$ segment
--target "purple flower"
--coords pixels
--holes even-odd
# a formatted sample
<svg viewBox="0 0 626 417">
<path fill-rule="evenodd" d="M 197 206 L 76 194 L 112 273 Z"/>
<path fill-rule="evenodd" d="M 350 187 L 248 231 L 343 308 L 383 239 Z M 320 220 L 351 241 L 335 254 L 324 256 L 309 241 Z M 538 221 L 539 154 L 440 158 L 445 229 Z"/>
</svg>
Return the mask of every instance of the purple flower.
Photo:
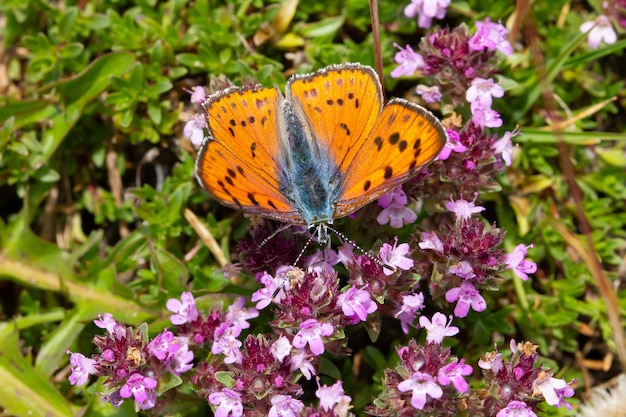
<svg viewBox="0 0 626 417">
<path fill-rule="evenodd" d="M 447 7 L 449 6 L 451 0 L 411 0 L 411 3 L 404 8 L 404 13 L 406 17 L 411 18 L 418 15 L 418 26 L 421 28 L 430 28 L 432 22 L 432 18 L 443 19 L 445 16 Z"/>
<path fill-rule="evenodd" d="M 477 196 L 471 202 L 463 199 L 453 200 L 451 195 L 450 201 L 445 203 L 445 208 L 455 214 L 456 218 L 460 220 L 463 219 L 467 220 L 470 219 L 471 215 L 479 213 L 485 210 L 485 208 L 481 206 L 477 206 L 474 204 L 476 200 Z"/>
<path fill-rule="evenodd" d="M 446 386 L 452 383 L 456 390 L 460 393 L 467 393 L 468 389 L 467 381 L 462 377 L 470 375 L 473 371 L 472 366 L 464 364 L 464 358 L 459 361 L 455 361 L 439 369 L 437 379 L 440 384 Z"/>
<path fill-rule="evenodd" d="M 470 263 L 466 261 L 460 261 L 458 264 L 450 266 L 448 270 L 450 273 L 458 276 L 464 279 L 471 279 L 476 277 L 476 276 Z"/>
<path fill-rule="evenodd" d="M 70 366 L 71 374 L 68 379 L 71 385 L 81 386 L 86 383 L 89 375 L 98 375 L 98 369 L 95 360 L 86 357 L 80 353 L 73 353 L 66 349 L 66 353 L 71 355 L 70 358 Z"/>
<path fill-rule="evenodd" d="M 218 406 L 215 412 L 215 417 L 241 417 L 243 414 L 243 405 L 241 401 L 241 395 L 237 392 L 227 388 L 225 388 L 220 392 L 215 392 L 210 394 L 208 398 L 210 403 Z"/>
<path fill-rule="evenodd" d="M 435 232 L 422 232 L 421 236 L 422 240 L 418 245 L 420 249 L 427 250 L 425 249 L 433 250 L 443 255 L 444 249 L 443 244 Z"/>
<path fill-rule="evenodd" d="M 205 131 L 208 127 L 205 116 L 202 114 L 194 114 L 186 123 L 183 130 L 183 136 L 191 141 L 191 142 L 195 147 L 199 147 L 202 143 L 205 136 Z"/>
<path fill-rule="evenodd" d="M 185 373 L 193 367 L 193 363 L 194 356 L 193 352 L 189 350 L 188 342 L 179 336 L 178 341 L 180 347 L 174 354 L 170 355 L 169 362 L 167 366 L 170 371 L 176 375 L 180 375 L 181 373 Z"/>
<path fill-rule="evenodd" d="M 496 351 L 484 354 L 478 362 L 478 365 L 481 369 L 493 371 L 494 374 L 498 374 L 504 367 L 504 362 L 502 354 Z"/>
<path fill-rule="evenodd" d="M 520 244 L 515 247 L 513 252 L 504 256 L 504 261 L 509 269 L 512 269 L 517 276 L 523 280 L 528 280 L 528 274 L 535 273 L 537 270 L 537 264 L 531 261 L 524 259 L 526 256 L 528 248 L 534 247 L 534 244 L 528 245 Z"/>
<path fill-rule="evenodd" d="M 207 98 L 207 93 L 205 88 L 201 86 L 196 86 L 192 88 L 190 101 L 192 104 L 203 105 Z"/>
<path fill-rule="evenodd" d="M 268 413 L 268 417 L 296 417 L 300 416 L 303 409 L 304 409 L 304 405 L 301 401 L 294 398 L 288 395 L 273 395 L 270 401 L 272 405 Z"/>
<path fill-rule="evenodd" d="M 496 417 L 537 417 L 537 416 L 527 404 L 521 401 L 510 401 L 505 408 L 501 410 L 497 413 Z"/>
<path fill-rule="evenodd" d="M 424 308 L 424 296 L 422 292 L 417 294 L 402 295 L 402 305 L 399 311 L 395 315 L 396 318 L 400 320 L 402 329 L 405 334 L 409 334 L 409 325 L 414 326 L 414 322 L 418 312 Z"/>
<path fill-rule="evenodd" d="M 395 187 L 395 189 L 378 199 L 378 205 L 384 208 L 377 217 L 377 222 L 382 225 L 389 223 L 392 228 L 400 228 L 404 226 L 404 224 L 412 224 L 417 218 L 417 214 L 412 210 L 406 206 L 408 203 L 408 199 L 401 186 Z"/>
<path fill-rule="evenodd" d="M 360 321 L 364 321 L 367 319 L 367 315 L 376 311 L 378 307 L 376 303 L 372 301 L 371 297 L 369 292 L 363 289 L 357 289 L 355 285 L 352 285 L 347 291 L 339 295 L 337 301 L 337 305 L 341 307 L 343 312 L 347 317 L 352 319 L 356 322 Z"/>
<path fill-rule="evenodd" d="M 156 400 L 156 395 L 154 391 L 157 385 L 157 380 L 143 375 L 139 373 L 133 373 L 128 379 L 125 385 L 120 390 L 120 396 L 123 398 L 127 398 L 134 397 L 135 407 L 138 410 L 146 410 L 154 407 Z"/>
<path fill-rule="evenodd" d="M 327 247 L 322 251 L 318 249 L 315 253 L 307 257 L 305 261 L 305 265 L 310 272 L 314 271 L 320 274 L 326 273 L 327 274 L 334 274 L 335 272 L 333 266 L 340 262 L 337 252 L 331 248 Z"/>
<path fill-rule="evenodd" d="M 472 115 L 472 122 L 477 126 L 481 127 L 485 127 L 496 128 L 502 126 L 502 119 L 500 118 L 500 114 L 490 108 L 485 108 L 483 104 L 480 100 L 476 100 L 471 103 L 470 107 Z"/>
<path fill-rule="evenodd" d="M 617 39 L 617 35 L 611 24 L 610 20 L 605 15 L 599 15 L 595 20 L 584 22 L 580 27 L 580 32 L 584 33 L 588 31 L 588 44 L 593 49 L 597 49 L 603 41 L 605 44 L 614 44 Z"/>
<path fill-rule="evenodd" d="M 196 307 L 194 298 L 191 292 L 186 291 L 181 294 L 180 302 L 178 299 L 169 299 L 166 304 L 166 308 L 173 313 L 175 313 L 169 320 L 175 325 L 181 325 L 187 323 L 196 321 L 199 315 L 199 313 Z"/>
<path fill-rule="evenodd" d="M 115 407 L 119 407 L 124 402 L 124 398 L 121 397 L 120 392 L 121 391 L 117 390 L 111 393 L 102 395 L 102 400 L 111 404 L 115 406 Z"/>
<path fill-rule="evenodd" d="M 289 281 L 282 279 L 282 277 L 292 267 L 282 267 L 277 270 L 277 277 L 275 278 L 266 272 L 263 272 L 257 275 L 257 280 L 266 287 L 261 288 L 252 294 L 251 299 L 252 302 L 257 302 L 256 307 L 259 311 L 268 306 L 271 302 L 280 303 L 286 295 L 284 290 L 288 290 Z"/>
<path fill-rule="evenodd" d="M 324 385 L 318 388 L 315 394 L 320 401 L 319 402 L 320 407 L 325 411 L 331 411 L 334 407 L 334 406 L 343 402 L 351 402 L 351 397 L 344 395 L 344 389 L 343 391 L 342 381 L 337 381 L 334 385 L 330 386 Z"/>
<path fill-rule="evenodd" d="M 321 355 L 324 351 L 324 344 L 322 338 L 322 336 L 326 337 L 332 335 L 334 331 L 334 327 L 328 323 L 321 323 L 314 319 L 309 319 L 301 323 L 299 332 L 295 336 L 292 342 L 293 346 L 300 349 L 305 347 L 308 344 L 312 353 L 316 356 Z"/>
<path fill-rule="evenodd" d="M 564 402 L 564 397 L 568 398 L 574 396 L 574 391 L 565 380 L 553 378 L 551 374 L 542 371 L 533 383 L 533 387 L 534 393 L 541 393 L 548 404 L 553 406 L 560 407 L 560 405 L 565 405 L 566 407 L 571 409 L 570 405 Z"/>
<path fill-rule="evenodd" d="M 441 397 L 443 395 L 443 391 L 439 385 L 437 384 L 432 376 L 426 373 L 418 372 L 414 372 L 409 379 L 403 381 L 398 384 L 398 390 L 401 392 L 405 392 L 412 391 L 411 403 L 414 408 L 420 410 L 424 408 L 428 397 L 436 399 Z"/>
<path fill-rule="evenodd" d="M 460 139 L 458 132 L 448 129 L 447 131 L 448 135 L 448 139 L 442 150 L 436 158 L 436 160 L 447 160 L 450 156 L 452 152 L 458 153 L 462 153 L 468 150 L 466 146 L 465 146 L 459 141 Z"/>
<path fill-rule="evenodd" d="M 285 357 L 287 357 L 291 352 L 292 345 L 289 341 L 285 336 L 281 336 L 270 346 L 270 351 L 272 355 L 277 361 L 282 363 Z"/>
<path fill-rule="evenodd" d="M 457 301 L 454 311 L 454 316 L 461 318 L 467 316 L 470 306 L 475 312 L 480 312 L 485 310 L 487 306 L 485 300 L 470 282 L 465 281 L 461 283 L 460 287 L 453 288 L 447 291 L 445 297 L 447 301 L 451 303 Z"/>
<path fill-rule="evenodd" d="M 495 83 L 492 79 L 486 79 L 478 77 L 472 80 L 471 84 L 466 93 L 466 100 L 471 103 L 479 100 L 485 110 L 492 107 L 492 97 L 501 98 L 504 94 L 504 90 L 500 85 Z"/>
<path fill-rule="evenodd" d="M 512 162 L 513 147 L 511 138 L 521 133 L 516 129 L 511 132 L 507 132 L 499 139 L 493 143 L 492 148 L 496 155 L 500 154 L 506 166 L 511 166 Z"/>
<path fill-rule="evenodd" d="M 225 355 L 224 362 L 228 364 L 236 363 L 240 364 L 242 359 L 241 348 L 242 342 L 236 338 L 241 334 L 241 328 L 237 326 L 229 326 L 228 323 L 223 323 L 217 327 L 214 333 L 214 342 L 211 350 L 213 354 L 219 354 L 221 353 Z"/>
<path fill-rule="evenodd" d="M 448 321 L 445 315 L 439 312 L 437 312 L 433 315 L 432 322 L 426 316 L 421 316 L 419 320 L 420 326 L 427 330 L 427 342 L 432 343 L 441 344 L 444 337 L 453 336 L 459 333 L 459 329 L 455 326 L 451 326 L 452 318 Z"/>
<path fill-rule="evenodd" d="M 379 255 L 381 260 L 385 265 L 383 269 L 384 274 L 388 276 L 393 274 L 396 270 L 392 270 L 386 267 L 396 267 L 404 270 L 408 270 L 412 268 L 414 264 L 414 260 L 405 256 L 409 251 L 411 249 L 407 243 L 398 244 L 398 240 L 396 236 L 393 247 L 385 242 L 379 250 Z"/>
<path fill-rule="evenodd" d="M 421 96 L 424 101 L 429 104 L 437 103 L 441 101 L 442 96 L 441 91 L 439 86 L 427 86 L 420 83 L 416 88 L 416 93 Z"/>
<path fill-rule="evenodd" d="M 337 254 L 339 262 L 343 264 L 347 268 L 355 262 L 354 251 L 354 245 L 344 241 L 344 244 L 338 248 Z"/>
<path fill-rule="evenodd" d="M 296 353 L 291 356 L 289 360 L 290 367 L 290 371 L 293 372 L 296 370 L 300 370 L 300 371 L 307 380 L 310 380 L 313 375 L 316 375 L 316 369 L 308 358 L 304 349 L 299 349 Z"/>
<path fill-rule="evenodd" d="M 400 50 L 395 55 L 395 60 L 400 66 L 393 70 L 390 75 L 394 78 L 397 78 L 403 75 L 410 76 L 416 71 L 424 66 L 424 62 L 421 56 L 413 51 L 410 45 L 407 45 L 404 49 L 395 43 L 395 47 Z"/>
<path fill-rule="evenodd" d="M 109 313 L 102 314 L 98 314 L 98 319 L 94 320 L 94 324 L 99 328 L 106 329 L 109 334 L 115 336 L 122 335 L 126 335 L 125 331 L 118 330 L 120 327 L 123 328 L 123 326 L 118 324 L 113 318 L 113 316 Z"/>
<path fill-rule="evenodd" d="M 485 49 L 491 51 L 498 50 L 504 54 L 509 55 L 513 53 L 513 49 L 508 40 L 508 30 L 502 24 L 491 22 L 489 18 L 486 18 L 485 21 L 476 21 L 476 33 L 470 38 L 469 45 L 471 51 L 481 51 Z"/>
<path fill-rule="evenodd" d="M 166 329 L 159 334 L 152 340 L 148 343 L 147 348 L 148 352 L 159 360 L 163 361 L 171 355 L 178 351 L 180 347 L 178 340 L 171 331 Z"/>
<path fill-rule="evenodd" d="M 246 300 L 245 297 L 238 297 L 232 305 L 228 307 L 228 311 L 225 317 L 226 321 L 241 328 L 242 329 L 246 329 L 250 327 L 250 325 L 247 320 L 258 317 L 259 313 L 257 309 L 252 307 L 247 309 L 244 308 Z"/>
</svg>

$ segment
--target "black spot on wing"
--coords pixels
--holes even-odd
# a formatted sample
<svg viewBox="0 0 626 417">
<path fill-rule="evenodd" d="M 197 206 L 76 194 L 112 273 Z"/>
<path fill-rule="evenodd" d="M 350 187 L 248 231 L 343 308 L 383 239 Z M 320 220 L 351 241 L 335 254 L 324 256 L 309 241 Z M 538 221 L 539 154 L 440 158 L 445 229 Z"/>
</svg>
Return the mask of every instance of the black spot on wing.
<svg viewBox="0 0 626 417">
<path fill-rule="evenodd" d="M 390 166 L 386 166 L 384 172 L 384 178 L 387 179 L 391 178 L 393 175 L 393 168 Z"/>
<path fill-rule="evenodd" d="M 383 142 L 383 141 L 382 137 L 378 136 L 375 139 L 374 137 L 374 141 L 373 141 L 377 148 L 378 152 L 380 152 L 382 148 Z"/>
<path fill-rule="evenodd" d="M 256 199 L 253 193 L 252 194 L 251 192 L 247 194 L 248 198 L 253 205 L 257 206 L 261 205 L 259 203 Z"/>
<path fill-rule="evenodd" d="M 341 129 L 344 130 L 347 136 L 350 136 L 351 132 L 347 125 L 345 123 L 341 123 L 340 126 Z"/>
</svg>

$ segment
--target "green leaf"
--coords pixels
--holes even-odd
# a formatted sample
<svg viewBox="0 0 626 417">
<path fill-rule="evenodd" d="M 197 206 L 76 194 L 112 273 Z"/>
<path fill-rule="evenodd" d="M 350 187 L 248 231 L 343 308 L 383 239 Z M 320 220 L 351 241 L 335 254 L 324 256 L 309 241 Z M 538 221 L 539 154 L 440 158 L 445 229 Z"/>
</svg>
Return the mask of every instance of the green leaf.
<svg viewBox="0 0 626 417">
<path fill-rule="evenodd" d="M 61 100 L 66 102 L 66 109 L 56 109 L 54 115 L 48 119 L 52 128 L 45 132 L 42 141 L 43 151 L 33 163 L 33 165 L 39 164 L 44 165 L 56 150 L 71 129 L 80 117 L 85 106 L 101 94 L 110 84 L 110 77 L 115 75 L 119 76 L 127 71 L 134 61 L 134 55 L 127 53 L 113 53 L 99 57 L 94 61 L 82 72 L 76 76 L 58 85 L 58 91 Z"/>
<path fill-rule="evenodd" d="M 58 26 L 60 35 L 66 40 L 70 39 L 71 34 L 75 27 L 75 25 L 79 12 L 77 7 L 73 6 L 67 8 L 63 14 L 59 22 Z"/>
<path fill-rule="evenodd" d="M 185 287 L 189 278 L 189 273 L 184 263 L 175 256 L 163 248 L 157 247 L 154 250 L 154 256 L 157 262 L 157 267 L 163 287 L 166 290 L 171 293 L 176 293 L 181 288 Z"/>
<path fill-rule="evenodd" d="M 314 23 L 308 24 L 300 29 L 300 34 L 305 37 L 312 38 L 334 35 L 343 26 L 345 22 L 345 18 L 341 16 L 336 17 L 326 18 Z"/>
<path fill-rule="evenodd" d="M 235 380 L 229 372 L 223 371 L 219 371 L 215 373 L 215 377 L 217 381 L 219 381 L 223 385 L 228 388 L 232 388 L 235 384 L 236 382 Z"/>
<path fill-rule="evenodd" d="M 161 107 L 159 102 L 156 102 L 152 100 L 148 101 L 147 111 L 150 118 L 154 123 L 154 124 L 158 125 L 161 123 L 162 117 Z"/>
<path fill-rule="evenodd" d="M 148 88 L 148 96 L 157 98 L 162 94 L 171 90 L 173 86 L 173 85 L 170 81 L 166 79 L 163 79 L 158 82 L 152 85 Z"/>
<path fill-rule="evenodd" d="M 60 249 L 55 245 L 40 239 L 32 233 L 28 227 L 26 212 L 23 210 L 9 226 L 0 230 L 0 276 L 6 277 L 25 286 L 47 291 L 62 292 L 76 303 L 83 303 L 93 317 L 98 312 L 107 311 L 119 316 L 120 320 L 135 322 L 154 316 L 155 312 L 137 304 L 134 300 L 119 296 L 109 291 L 101 291 L 106 283 L 117 283 L 115 276 L 117 265 L 103 263 L 89 272 L 94 284 L 90 284 L 76 275 L 77 260 L 73 254 Z"/>
<path fill-rule="evenodd" d="M 78 42 L 74 42 L 65 45 L 62 47 L 59 53 L 62 58 L 66 59 L 75 58 L 79 56 L 84 50 L 84 45 Z"/>
<path fill-rule="evenodd" d="M 66 355 L 66 350 L 68 350 L 75 339 L 85 326 L 85 322 L 94 318 L 90 310 L 80 309 L 70 313 L 72 314 L 64 319 L 46 339 L 39 350 L 35 363 L 35 367 L 44 374 L 50 376 L 59 368 L 62 360 Z"/>
<path fill-rule="evenodd" d="M 60 174 L 55 170 L 48 166 L 45 166 L 40 169 L 34 172 L 33 176 L 40 181 L 46 183 L 52 183 L 57 182 L 60 178 Z"/>
<path fill-rule="evenodd" d="M 0 324 L 0 379 L 0 405 L 5 415 L 41 417 L 70 417 L 74 416 L 71 405 L 56 389 L 49 380 L 48 376 L 43 374 L 33 367 L 30 360 L 22 356 L 18 348 L 19 344 L 19 334 L 15 324 L 10 321 Z"/>
<path fill-rule="evenodd" d="M 0 123 L 4 123 L 8 118 L 13 116 L 15 117 L 14 128 L 18 129 L 26 125 L 48 119 L 55 114 L 55 107 L 49 104 L 49 100 L 7 100 L 0 108 Z"/>
<path fill-rule="evenodd" d="M 374 346 L 368 345 L 361 351 L 363 358 L 366 362 L 372 369 L 379 370 L 386 368 L 388 365 L 386 357 L 382 353 L 379 349 L 375 348 Z"/>
</svg>

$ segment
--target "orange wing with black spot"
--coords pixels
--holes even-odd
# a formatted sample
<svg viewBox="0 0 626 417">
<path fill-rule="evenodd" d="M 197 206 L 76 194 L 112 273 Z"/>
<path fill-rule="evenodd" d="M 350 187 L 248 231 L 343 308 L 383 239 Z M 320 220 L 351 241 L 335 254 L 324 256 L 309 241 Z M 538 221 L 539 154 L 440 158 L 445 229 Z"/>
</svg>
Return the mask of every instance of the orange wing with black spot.
<svg viewBox="0 0 626 417">
<path fill-rule="evenodd" d="M 368 203 L 389 192 L 412 177 L 422 168 L 437 156 L 447 141 L 447 135 L 444 127 L 434 115 L 422 107 L 403 99 L 396 98 L 391 100 L 383 109 L 373 128 L 367 135 L 346 170 L 340 198 L 336 206 L 336 218 L 348 215 Z"/>
<path fill-rule="evenodd" d="M 281 192 L 277 172 L 276 158 L 278 138 L 276 109 L 279 98 L 277 90 L 258 87 L 253 89 L 230 88 L 219 92 L 209 97 L 204 105 L 208 117 L 209 135 L 202 144 L 196 163 L 196 176 L 207 191 L 223 204 L 236 209 L 286 222 L 299 223 L 303 222 L 299 213 L 285 198 Z"/>
</svg>

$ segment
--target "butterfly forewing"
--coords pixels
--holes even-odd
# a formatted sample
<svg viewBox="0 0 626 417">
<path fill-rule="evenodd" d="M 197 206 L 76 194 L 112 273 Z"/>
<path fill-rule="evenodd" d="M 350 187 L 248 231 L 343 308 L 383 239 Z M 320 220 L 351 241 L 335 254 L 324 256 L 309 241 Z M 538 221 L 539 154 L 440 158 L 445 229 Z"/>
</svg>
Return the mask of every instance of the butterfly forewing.
<svg viewBox="0 0 626 417">
<path fill-rule="evenodd" d="M 313 139 L 317 141 L 319 149 L 323 149 L 335 163 L 337 171 L 343 175 L 367 134 L 374 126 L 382 107 L 382 93 L 380 83 L 375 73 L 371 68 L 356 64 L 343 64 L 325 68 L 313 74 L 295 76 L 289 80 L 286 89 L 286 96 L 303 115 L 313 133 Z"/>
<path fill-rule="evenodd" d="M 217 93 L 209 98 L 204 105 L 207 114 L 209 126 L 209 136 L 202 145 L 196 164 L 196 174 L 203 186 L 216 198 L 226 205 L 236 209 L 292 223 L 302 223 L 300 216 L 279 191 L 280 187 L 276 172 L 275 156 L 277 151 L 276 105 L 278 94 L 275 89 L 246 89 L 232 88 Z"/>
<path fill-rule="evenodd" d="M 374 127 L 350 163 L 346 171 L 341 194 L 336 206 L 335 217 L 341 217 L 349 214 L 393 189 L 413 176 L 424 166 L 437 156 L 447 141 L 447 135 L 444 128 L 436 117 L 427 110 L 415 104 L 402 99 L 393 99 L 385 106 Z"/>
</svg>

